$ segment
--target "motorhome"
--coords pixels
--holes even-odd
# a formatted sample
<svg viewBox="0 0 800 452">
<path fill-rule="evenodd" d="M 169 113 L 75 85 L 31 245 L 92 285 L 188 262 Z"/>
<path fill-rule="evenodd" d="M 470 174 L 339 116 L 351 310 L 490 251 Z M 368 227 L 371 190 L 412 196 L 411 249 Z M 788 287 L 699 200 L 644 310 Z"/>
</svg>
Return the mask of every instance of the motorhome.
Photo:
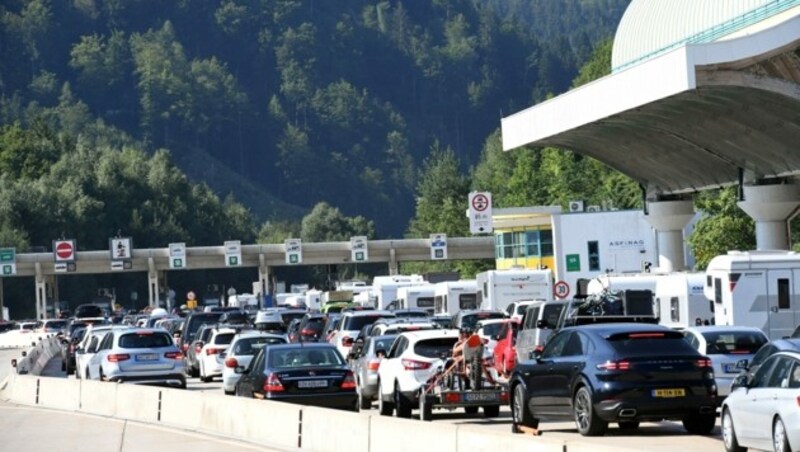
<svg viewBox="0 0 800 452">
<path fill-rule="evenodd" d="M 510 269 L 508 270 L 492 270 L 480 273 L 476 276 L 477 288 L 477 301 L 480 309 L 497 310 L 506 310 L 509 304 L 516 301 L 537 299 L 546 301 L 553 299 L 553 280 L 552 271 L 548 269 L 541 270 L 521 269 Z"/>
<path fill-rule="evenodd" d="M 403 287 L 397 289 L 397 299 L 389 304 L 388 310 L 401 309 L 410 309 L 419 308 L 428 310 L 433 314 L 434 306 L 435 285 L 426 283 L 425 284 Z"/>
<path fill-rule="evenodd" d="M 614 292 L 622 292 L 628 290 L 648 290 L 652 292 L 654 297 L 655 311 L 659 318 L 659 323 L 670 328 L 681 329 L 693 326 L 698 318 L 703 322 L 710 322 L 714 315 L 703 292 L 704 273 L 694 272 L 674 272 L 668 273 L 606 274 L 593 279 L 587 285 L 587 294 L 599 294 L 605 291 Z"/>
<path fill-rule="evenodd" d="M 477 309 L 477 285 L 476 280 L 461 280 L 459 281 L 452 281 L 440 282 L 434 285 L 434 315 L 454 315 L 460 310 Z"/>
<path fill-rule="evenodd" d="M 314 289 L 308 289 L 305 294 L 305 304 L 309 309 L 314 310 L 319 310 L 321 307 L 321 303 L 322 291 Z"/>
<path fill-rule="evenodd" d="M 422 284 L 425 283 L 421 275 L 395 275 L 391 276 L 375 276 L 372 283 L 372 292 L 376 297 L 376 309 L 384 309 L 388 304 L 397 299 L 397 291 L 400 287 L 404 287 Z"/>
<path fill-rule="evenodd" d="M 718 256 L 712 259 L 707 266 L 704 293 L 709 300 L 713 301 L 716 325 L 750 326 L 760 328 L 773 340 L 791 335 L 795 327 L 800 323 L 800 254 L 787 251 L 731 251 L 727 254 Z"/>
<path fill-rule="evenodd" d="M 353 292 L 350 290 L 338 290 L 336 291 L 327 291 L 322 293 L 321 300 L 321 311 L 325 313 L 334 312 L 339 312 L 353 303 Z"/>
</svg>

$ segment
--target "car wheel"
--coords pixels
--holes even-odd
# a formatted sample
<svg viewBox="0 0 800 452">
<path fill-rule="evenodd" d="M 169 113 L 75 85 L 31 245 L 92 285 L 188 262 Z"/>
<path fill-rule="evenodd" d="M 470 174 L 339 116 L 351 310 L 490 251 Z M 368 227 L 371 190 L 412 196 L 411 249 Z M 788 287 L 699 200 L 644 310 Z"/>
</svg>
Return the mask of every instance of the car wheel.
<svg viewBox="0 0 800 452">
<path fill-rule="evenodd" d="M 425 396 L 420 395 L 419 402 L 419 412 L 420 420 L 425 421 L 432 421 L 432 403 L 428 402 Z"/>
<path fill-rule="evenodd" d="M 725 448 L 727 452 L 746 452 L 747 448 L 740 446 L 737 440 L 731 415 L 729 410 L 725 409 L 722 415 L 722 419 L 721 423 L 723 440 Z"/>
<path fill-rule="evenodd" d="M 66 362 L 62 360 L 61 367 L 61 371 L 66 371 Z"/>
<path fill-rule="evenodd" d="M 231 396 L 235 394 L 235 391 L 230 391 L 223 389 L 225 395 L 231 395 Z"/>
<path fill-rule="evenodd" d="M 371 409 L 372 403 L 371 398 L 364 397 L 362 393 L 362 388 L 359 380 L 356 385 L 357 393 L 357 402 L 359 411 L 363 410 L 367 410 Z"/>
<path fill-rule="evenodd" d="M 99 370 L 99 380 L 102 381 L 107 381 L 103 371 L 102 366 Z"/>
<path fill-rule="evenodd" d="M 87 368 L 85 375 L 85 379 L 88 380 L 92 379 L 91 378 L 91 375 L 89 369 Z"/>
<path fill-rule="evenodd" d="M 400 389 L 398 384 L 395 387 L 394 393 L 395 413 L 398 418 L 410 418 L 412 413 L 412 409 L 411 404 L 407 397 L 403 395 Z"/>
<path fill-rule="evenodd" d="M 381 389 L 380 381 L 378 381 L 378 397 L 379 411 L 380 415 L 387 416 L 391 416 L 394 411 L 394 407 L 392 403 L 385 401 Z"/>
<path fill-rule="evenodd" d="M 520 383 L 513 388 L 513 396 L 511 406 L 513 422 L 512 425 L 512 429 L 519 425 L 534 428 L 538 428 L 539 421 L 530 413 L 527 407 L 527 395 L 524 387 Z"/>
<path fill-rule="evenodd" d="M 617 423 L 619 424 L 618 425 L 621 430 L 629 430 L 627 431 L 639 429 L 638 428 L 641 422 L 635 421 L 621 421 Z"/>
<path fill-rule="evenodd" d="M 482 407 L 484 415 L 487 418 L 494 418 L 499 416 L 500 410 L 500 406 L 498 405 L 494 405 L 490 406 L 484 406 Z"/>
<path fill-rule="evenodd" d="M 608 423 L 599 418 L 595 412 L 590 389 L 585 386 L 581 386 L 576 392 L 573 398 L 573 415 L 579 433 L 583 436 L 601 436 L 607 431 Z"/>
<path fill-rule="evenodd" d="M 694 414 L 683 419 L 683 424 L 688 433 L 699 435 L 706 435 L 711 433 L 716 423 L 716 414 L 706 415 Z"/>
<path fill-rule="evenodd" d="M 785 427 L 783 422 L 781 418 L 777 418 L 774 423 L 773 428 L 772 437 L 773 447 L 775 452 L 790 452 L 791 450 L 788 440 Z"/>
</svg>

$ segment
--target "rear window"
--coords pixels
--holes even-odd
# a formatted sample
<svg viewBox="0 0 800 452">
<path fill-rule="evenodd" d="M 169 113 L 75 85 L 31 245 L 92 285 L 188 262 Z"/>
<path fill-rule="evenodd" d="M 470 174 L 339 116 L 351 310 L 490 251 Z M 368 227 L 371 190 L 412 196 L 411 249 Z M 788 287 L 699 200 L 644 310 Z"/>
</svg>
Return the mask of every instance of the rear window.
<svg viewBox="0 0 800 452">
<path fill-rule="evenodd" d="M 307 320 L 304 326 L 304 328 L 306 328 L 316 330 L 320 330 L 324 327 L 325 321 L 325 319 L 321 318 L 312 318 Z"/>
<path fill-rule="evenodd" d="M 763 335 L 756 332 L 740 332 L 720 331 L 718 332 L 706 332 L 702 333 L 706 341 L 706 349 L 705 353 L 708 355 L 715 354 L 754 354 L 767 340 Z"/>
<path fill-rule="evenodd" d="M 549 305 L 545 304 L 544 309 L 542 315 L 542 319 L 546 321 L 547 325 L 552 328 L 556 327 L 560 316 L 565 304 L 554 304 Z"/>
<path fill-rule="evenodd" d="M 234 337 L 235 333 L 220 333 L 215 336 L 214 340 L 214 344 L 219 345 L 229 345 Z"/>
<path fill-rule="evenodd" d="M 466 315 L 462 317 L 461 322 L 461 328 L 468 328 L 473 330 L 476 328 L 477 322 L 481 320 L 494 319 L 499 319 L 504 318 L 504 314 L 499 312 L 484 312 L 486 313 L 470 314 Z"/>
<path fill-rule="evenodd" d="M 380 315 L 365 315 L 363 316 L 357 316 L 347 317 L 343 326 L 341 330 L 348 331 L 360 331 L 364 326 L 373 324 L 380 319 L 384 317 Z"/>
<path fill-rule="evenodd" d="M 274 369 L 288 369 L 300 367 L 331 366 L 339 366 L 344 364 L 344 360 L 335 348 L 292 348 L 288 349 L 274 350 L 268 351 L 269 355 L 268 360 L 268 367 Z"/>
<path fill-rule="evenodd" d="M 234 346 L 233 355 L 243 356 L 244 355 L 253 356 L 262 348 L 266 345 L 284 344 L 287 341 L 282 338 L 272 337 L 252 337 L 238 340 Z"/>
<path fill-rule="evenodd" d="M 383 338 L 374 340 L 374 345 L 373 350 L 377 351 L 378 350 L 384 350 L 384 352 L 388 351 L 391 347 L 396 337 L 394 336 Z"/>
<path fill-rule="evenodd" d="M 282 312 L 280 315 L 285 325 L 287 325 L 293 320 L 297 319 L 301 319 L 305 316 L 305 312 Z"/>
<path fill-rule="evenodd" d="M 51 328 L 63 328 L 67 325 L 65 320 L 59 320 L 57 321 L 50 321 L 45 324 L 46 327 Z"/>
<path fill-rule="evenodd" d="M 432 297 L 421 297 L 417 299 L 417 306 L 423 308 L 434 307 L 434 298 Z"/>
<path fill-rule="evenodd" d="M 101 317 L 104 315 L 102 309 L 97 306 L 79 306 L 76 311 L 75 316 L 76 318 L 89 317 Z"/>
<path fill-rule="evenodd" d="M 188 320 L 187 330 L 185 335 L 185 339 L 189 339 L 193 338 L 200 327 L 204 324 L 212 324 L 217 323 L 222 314 L 223 313 L 207 313 L 200 315 L 193 315 L 189 321 Z"/>
<path fill-rule="evenodd" d="M 429 316 L 427 312 L 423 311 L 398 311 L 400 312 L 395 312 L 396 317 L 401 318 L 424 318 Z"/>
<path fill-rule="evenodd" d="M 477 300 L 477 294 L 460 294 L 458 298 L 460 310 L 475 309 L 478 307 Z"/>
<path fill-rule="evenodd" d="M 167 347 L 173 345 L 172 339 L 168 334 L 157 332 L 145 332 L 141 333 L 134 333 L 124 334 L 119 338 L 118 345 L 121 348 L 152 348 Z"/>
<path fill-rule="evenodd" d="M 635 332 L 614 334 L 609 337 L 608 341 L 614 350 L 619 354 L 626 356 L 690 355 L 698 354 L 696 350 L 690 346 L 679 332 Z"/>
<path fill-rule="evenodd" d="M 458 338 L 438 338 L 434 339 L 421 340 L 414 345 L 414 352 L 418 355 L 430 358 L 441 358 L 443 359 L 451 356 L 453 347 Z"/>
<path fill-rule="evenodd" d="M 483 326 L 483 329 L 484 335 L 492 337 L 497 335 L 500 331 L 504 324 L 502 323 L 494 323 Z"/>
</svg>

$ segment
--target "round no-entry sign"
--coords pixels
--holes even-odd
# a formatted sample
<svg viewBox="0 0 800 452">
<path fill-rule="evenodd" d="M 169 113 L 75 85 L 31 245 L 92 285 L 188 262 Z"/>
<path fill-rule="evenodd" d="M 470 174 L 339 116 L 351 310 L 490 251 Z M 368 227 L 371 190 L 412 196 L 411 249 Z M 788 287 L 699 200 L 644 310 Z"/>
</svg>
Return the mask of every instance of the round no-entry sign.
<svg viewBox="0 0 800 452">
<path fill-rule="evenodd" d="M 56 243 L 55 249 L 55 253 L 58 261 L 67 261 L 74 260 L 74 247 L 71 241 L 60 241 Z"/>
<path fill-rule="evenodd" d="M 484 194 L 478 194 L 473 197 L 472 202 L 472 206 L 476 212 L 481 212 L 487 209 L 489 205 L 489 200 Z"/>
<path fill-rule="evenodd" d="M 554 286 L 554 294 L 557 298 L 561 299 L 565 298 L 569 295 L 570 291 L 569 284 L 565 281 L 558 281 Z"/>
</svg>

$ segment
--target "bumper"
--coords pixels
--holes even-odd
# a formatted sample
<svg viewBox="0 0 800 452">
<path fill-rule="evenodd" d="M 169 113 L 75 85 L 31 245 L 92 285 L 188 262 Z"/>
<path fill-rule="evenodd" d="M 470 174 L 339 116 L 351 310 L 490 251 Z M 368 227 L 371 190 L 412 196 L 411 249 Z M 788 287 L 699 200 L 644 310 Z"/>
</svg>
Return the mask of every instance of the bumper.
<svg viewBox="0 0 800 452">
<path fill-rule="evenodd" d="M 361 381 L 361 389 L 362 395 L 369 397 L 376 397 L 378 393 L 378 389 L 377 374 L 375 373 L 373 374 L 369 374 L 366 378 Z"/>
<path fill-rule="evenodd" d="M 715 379 L 717 385 L 718 391 L 718 395 L 722 398 L 726 397 L 730 394 L 733 381 L 736 375 L 729 376 L 717 376 Z"/>
<path fill-rule="evenodd" d="M 715 415 L 718 397 L 681 397 L 672 399 L 639 398 L 633 399 L 612 399 L 596 402 L 594 406 L 598 416 L 605 421 L 611 422 L 624 421 L 646 421 L 679 420 L 694 414 L 706 414 Z"/>
<path fill-rule="evenodd" d="M 354 410 L 356 406 L 357 394 L 354 392 L 332 393 L 322 393 L 303 395 L 305 394 L 268 394 L 265 399 L 277 401 L 328 408 L 350 410 Z"/>
<path fill-rule="evenodd" d="M 125 374 L 111 375 L 107 377 L 109 381 L 125 383 L 148 384 L 160 384 L 177 387 L 186 387 L 186 380 L 184 375 L 181 373 L 179 374 L 153 375 L 129 375 Z"/>
<path fill-rule="evenodd" d="M 223 390 L 227 392 L 235 392 L 235 387 L 241 376 L 233 372 L 227 373 L 229 372 L 223 372 L 222 378 L 222 382 Z"/>
</svg>

